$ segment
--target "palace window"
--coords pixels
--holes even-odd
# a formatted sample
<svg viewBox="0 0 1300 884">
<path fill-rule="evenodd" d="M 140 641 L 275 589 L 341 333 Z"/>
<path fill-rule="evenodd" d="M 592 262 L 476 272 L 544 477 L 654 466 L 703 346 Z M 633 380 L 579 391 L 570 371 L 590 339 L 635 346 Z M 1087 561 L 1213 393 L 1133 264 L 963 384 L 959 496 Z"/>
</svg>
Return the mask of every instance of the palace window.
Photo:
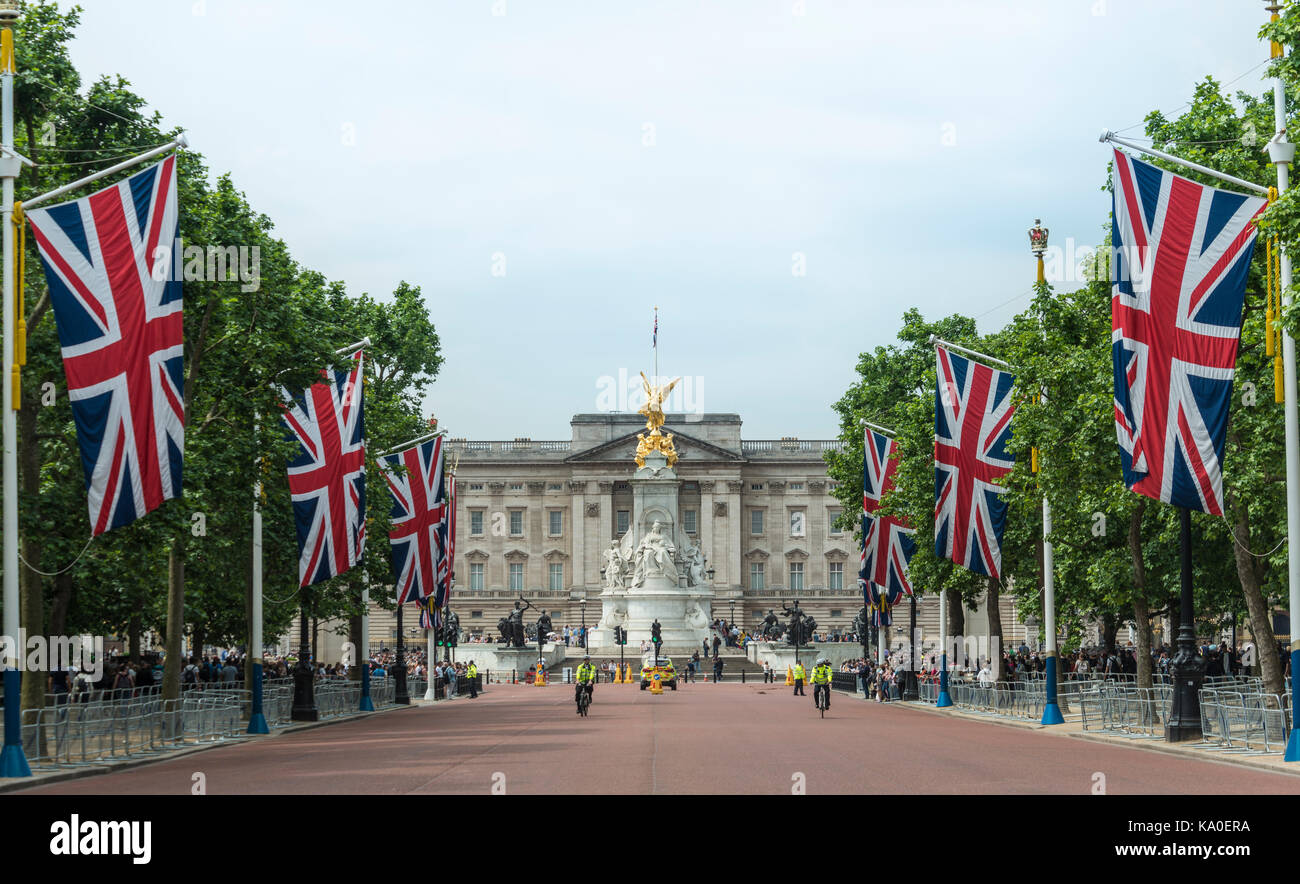
<svg viewBox="0 0 1300 884">
<path fill-rule="evenodd" d="M 509 563 L 509 589 L 512 591 L 522 591 L 524 587 L 523 563 Z"/>
<path fill-rule="evenodd" d="M 630 511 L 626 510 L 618 510 L 616 514 L 616 534 L 621 537 L 628 531 L 630 523 Z"/>
<path fill-rule="evenodd" d="M 751 562 L 750 567 L 750 590 L 761 590 L 765 589 L 765 567 L 763 562 Z"/>
<path fill-rule="evenodd" d="M 552 491 L 560 491 L 564 489 L 561 483 L 551 483 L 547 485 L 547 490 Z"/>
<path fill-rule="evenodd" d="M 788 490 L 793 491 L 800 491 L 804 490 L 804 483 L 800 482 L 791 482 L 788 487 Z"/>
<path fill-rule="evenodd" d="M 684 510 L 683 517 L 683 528 L 686 533 L 692 535 L 697 533 L 698 512 L 692 509 Z"/>
<path fill-rule="evenodd" d="M 510 532 L 511 536 L 522 536 L 523 532 L 523 516 L 524 514 L 522 510 L 510 510 Z"/>
<path fill-rule="evenodd" d="M 549 520 L 549 532 L 550 536 L 559 536 L 562 532 L 562 511 L 558 510 L 552 510 L 548 512 Z"/>
<path fill-rule="evenodd" d="M 790 577 L 789 586 L 790 591 L 804 590 L 804 562 L 791 562 L 789 566 L 789 573 Z"/>
<path fill-rule="evenodd" d="M 479 536 L 483 535 L 483 530 L 484 510 L 470 510 L 470 517 L 471 522 L 470 527 L 470 534 L 474 536 Z"/>
<path fill-rule="evenodd" d="M 509 483 L 509 491 L 523 491 L 523 483 Z"/>
<path fill-rule="evenodd" d="M 470 583 L 469 587 L 471 591 L 482 591 L 484 588 L 484 565 L 481 563 L 470 563 Z"/>
<path fill-rule="evenodd" d="M 553 591 L 563 590 L 564 579 L 563 563 L 551 563 L 549 566 L 549 589 Z"/>
<path fill-rule="evenodd" d="M 759 509 L 755 509 L 751 511 L 751 534 L 760 536 L 763 532 L 763 510 Z"/>
<path fill-rule="evenodd" d="M 829 562 L 829 589 L 834 590 L 843 590 L 844 562 Z"/>
<path fill-rule="evenodd" d="M 829 534 L 833 536 L 841 536 L 843 533 L 843 528 L 836 523 L 842 512 L 840 509 L 830 509 L 827 513 L 829 528 Z"/>
</svg>

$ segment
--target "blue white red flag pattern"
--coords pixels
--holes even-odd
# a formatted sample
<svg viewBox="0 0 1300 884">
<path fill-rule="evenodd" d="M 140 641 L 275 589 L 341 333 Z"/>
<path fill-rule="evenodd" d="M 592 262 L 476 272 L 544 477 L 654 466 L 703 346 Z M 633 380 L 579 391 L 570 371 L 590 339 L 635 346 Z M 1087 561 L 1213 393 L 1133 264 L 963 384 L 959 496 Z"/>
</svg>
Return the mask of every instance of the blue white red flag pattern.
<svg viewBox="0 0 1300 884">
<path fill-rule="evenodd" d="M 27 213 L 44 268 L 57 327 L 86 486 L 92 536 L 130 523 L 181 493 L 184 444 L 182 282 L 171 279 L 172 252 L 178 233 L 176 158 L 172 157 L 86 198 Z"/>
<path fill-rule="evenodd" d="M 445 575 L 450 566 L 446 562 L 446 548 L 448 509 L 444 493 L 444 462 L 442 440 L 441 435 L 401 452 L 380 458 L 380 464 L 392 497 L 392 526 L 389 534 L 397 603 L 422 602 L 433 596 L 435 609 L 440 609 L 445 602 Z"/>
<path fill-rule="evenodd" d="M 955 354 L 946 348 L 936 347 L 937 373 L 935 400 L 935 553 L 979 574 L 1000 578 L 1001 544 L 1007 509 L 1000 480 L 1014 466 L 1014 458 L 1005 448 L 1011 433 L 1013 375 Z"/>
<path fill-rule="evenodd" d="M 280 389 L 287 401 L 281 415 L 289 436 L 299 442 L 299 453 L 288 465 L 288 480 L 293 502 L 300 553 L 299 568 L 300 586 L 308 586 L 344 573 L 360 561 L 365 545 L 365 483 L 363 357 L 358 351 L 351 371 L 330 370 L 322 373 L 327 379 L 290 400 L 290 392 Z"/>
<path fill-rule="evenodd" d="M 896 441 L 869 429 L 865 438 L 863 484 L 863 542 L 860 578 L 891 591 L 898 590 L 911 596 L 912 590 L 907 571 L 909 561 L 915 550 L 914 531 L 897 518 L 875 515 L 885 496 L 893 489 L 898 460 Z"/>
<path fill-rule="evenodd" d="M 1124 482 L 1132 491 L 1159 500 L 1217 515 L 1223 513 L 1222 458 L 1239 339 L 1245 287 L 1257 232 L 1253 219 L 1265 208 L 1267 201 L 1202 185 L 1115 151 L 1112 242 L 1112 346 L 1116 429 Z"/>
</svg>

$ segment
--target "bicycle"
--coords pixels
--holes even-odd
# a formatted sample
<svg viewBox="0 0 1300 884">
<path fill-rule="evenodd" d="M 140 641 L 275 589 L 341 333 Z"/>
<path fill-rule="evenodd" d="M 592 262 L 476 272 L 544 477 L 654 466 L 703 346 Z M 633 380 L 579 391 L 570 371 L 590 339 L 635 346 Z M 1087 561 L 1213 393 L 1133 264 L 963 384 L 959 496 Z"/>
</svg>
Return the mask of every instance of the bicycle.
<svg viewBox="0 0 1300 884">
<path fill-rule="evenodd" d="M 815 703 L 820 712 L 822 718 L 824 719 L 825 713 L 829 706 L 829 685 L 814 685 L 815 697 Z"/>
<path fill-rule="evenodd" d="M 592 701 L 592 695 L 590 691 L 585 688 L 579 691 L 577 701 L 579 714 L 585 718 L 588 714 L 588 710 Z"/>
</svg>

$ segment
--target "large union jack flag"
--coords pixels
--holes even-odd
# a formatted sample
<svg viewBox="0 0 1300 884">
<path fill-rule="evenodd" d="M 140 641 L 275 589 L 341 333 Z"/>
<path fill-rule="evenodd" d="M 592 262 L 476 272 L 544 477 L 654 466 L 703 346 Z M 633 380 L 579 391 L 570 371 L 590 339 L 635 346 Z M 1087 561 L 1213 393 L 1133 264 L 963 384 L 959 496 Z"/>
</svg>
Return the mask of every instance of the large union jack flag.
<svg viewBox="0 0 1300 884">
<path fill-rule="evenodd" d="M 170 271 L 179 224 L 175 155 L 162 162 L 83 199 L 31 211 L 28 216 L 42 261 L 57 327 L 88 497 L 92 536 L 130 523 L 181 493 L 184 444 L 182 286 Z"/>
<path fill-rule="evenodd" d="M 1253 221 L 1267 201 L 1198 184 L 1115 150 L 1113 199 L 1112 344 L 1116 429 L 1125 484 L 1137 494 L 1217 515 L 1222 513 L 1222 458 L 1240 331 L 1245 286 L 1257 231 Z"/>
<path fill-rule="evenodd" d="M 397 603 L 419 602 L 423 608 L 428 598 L 433 597 L 434 617 L 445 602 L 445 576 L 450 567 L 447 561 L 448 506 L 444 492 L 444 458 L 441 435 L 401 452 L 380 458 L 380 464 L 392 497 L 392 527 L 389 533 Z"/>
<path fill-rule="evenodd" d="M 300 586 L 309 586 L 346 572 L 360 561 L 365 546 L 365 484 L 363 355 L 357 352 L 352 370 L 329 370 L 323 373 L 327 379 L 285 403 L 282 418 L 289 436 L 299 442 L 299 453 L 288 465 L 288 481 L 292 497 L 300 552 L 299 566 Z M 281 387 L 282 395 L 288 400 L 291 394 Z"/>
<path fill-rule="evenodd" d="M 948 558 L 976 573 L 1000 579 L 1001 544 L 1007 509 L 1000 480 L 1014 466 L 1014 458 L 1006 449 L 1014 406 L 1011 399 L 1013 375 L 960 356 L 943 347 L 936 347 L 937 373 L 935 404 L 935 555 Z"/>
<path fill-rule="evenodd" d="M 891 591 L 898 590 L 911 596 L 912 590 L 907 571 L 909 561 L 915 550 L 914 532 L 901 520 L 892 517 L 875 515 L 885 497 L 893 489 L 897 467 L 897 448 L 895 440 L 868 429 L 864 441 L 863 504 L 863 540 L 860 579 Z"/>
</svg>

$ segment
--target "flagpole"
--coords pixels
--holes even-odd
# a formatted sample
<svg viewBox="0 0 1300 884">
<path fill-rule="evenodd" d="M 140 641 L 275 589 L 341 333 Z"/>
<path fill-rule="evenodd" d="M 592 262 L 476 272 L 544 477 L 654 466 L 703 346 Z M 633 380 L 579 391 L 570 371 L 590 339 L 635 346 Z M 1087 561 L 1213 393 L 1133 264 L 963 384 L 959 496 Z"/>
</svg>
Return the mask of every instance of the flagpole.
<svg viewBox="0 0 1300 884">
<path fill-rule="evenodd" d="M 1041 722 L 1045 726 L 1063 724 L 1064 720 L 1058 701 L 1058 659 L 1055 618 L 1054 575 L 1054 547 L 1049 539 L 1052 531 L 1052 508 L 1046 492 L 1042 496 L 1042 527 L 1044 615 L 1044 628 L 1046 636 L 1045 663 L 1045 700 Z M 1045 288 L 1044 255 L 1047 246 L 1048 230 L 1036 219 L 1034 227 L 1029 230 L 1031 253 L 1037 258 L 1037 284 Z M 1031 468 L 1036 473 L 1041 467 L 1037 448 L 1034 448 Z M 1040 401 L 1046 402 L 1045 390 Z"/>
<path fill-rule="evenodd" d="M 255 482 L 252 529 L 252 588 L 249 660 L 252 667 L 252 692 L 250 718 L 247 729 L 248 734 L 269 734 L 269 728 L 265 718 L 263 704 L 263 547 L 261 503 L 263 487 L 260 477 L 261 471 L 261 458 L 255 458 L 259 478 Z M 260 431 L 260 414 L 255 411 L 254 436 L 255 441 Z"/>
<path fill-rule="evenodd" d="M 1168 161 L 1186 168 L 1265 196 L 1268 196 L 1268 188 L 1262 186 L 1187 160 L 1149 146 L 1144 146 L 1120 137 L 1106 129 L 1099 137 L 1100 142 L 1117 144 L 1150 156 Z"/>
<path fill-rule="evenodd" d="M 31 777 L 31 771 L 23 750 L 21 735 L 21 673 L 18 668 L 19 658 L 20 601 L 18 583 L 18 500 L 16 454 L 17 367 L 14 363 L 15 345 L 15 288 L 13 211 L 15 179 L 21 170 L 21 160 L 13 151 L 14 132 L 13 83 L 15 71 L 12 27 L 21 14 L 17 0 L 5 0 L 0 5 L 0 141 L 6 154 L 0 158 L 0 223 L 3 227 L 3 363 L 15 373 L 9 383 L 3 384 L 3 559 L 3 623 L 7 651 L 4 663 L 4 743 L 0 758 L 0 777 Z"/>
<path fill-rule="evenodd" d="M 981 352 L 966 348 L 949 342 L 934 335 L 930 335 L 929 340 L 929 344 L 933 346 L 941 346 L 947 349 L 964 353 L 972 357 L 999 365 L 1009 369 L 1011 368 L 1010 363 L 995 358 Z"/>
<path fill-rule="evenodd" d="M 1292 678 L 1292 710 L 1300 709 L 1300 632 L 1300 552 L 1300 475 L 1300 417 L 1297 413 L 1297 386 L 1295 341 L 1283 325 L 1282 329 L 1285 447 L 1287 503 L 1289 637 Z M 1284 88 L 1280 77 L 1272 78 L 1276 135 L 1268 144 L 1269 158 L 1276 166 L 1279 195 L 1285 193 L 1289 186 L 1289 163 L 1294 159 L 1295 147 L 1286 140 L 1286 102 Z M 1288 252 L 1283 248 L 1280 257 L 1281 294 L 1284 311 L 1291 303 L 1292 266 Z M 1284 761 L 1300 762 L 1300 736 L 1293 725 L 1284 753 Z M 1284 51 L 1280 43 L 1271 42 L 1271 58 L 1281 58 Z M 1278 19 L 1279 4 L 1275 2 L 1267 6 L 1273 22 Z"/>
<path fill-rule="evenodd" d="M 86 185 L 174 150 L 187 147 L 189 142 L 183 132 L 171 141 L 131 158 L 43 194 L 24 201 L 23 206 L 25 212 L 40 204 L 76 190 Z"/>
</svg>

